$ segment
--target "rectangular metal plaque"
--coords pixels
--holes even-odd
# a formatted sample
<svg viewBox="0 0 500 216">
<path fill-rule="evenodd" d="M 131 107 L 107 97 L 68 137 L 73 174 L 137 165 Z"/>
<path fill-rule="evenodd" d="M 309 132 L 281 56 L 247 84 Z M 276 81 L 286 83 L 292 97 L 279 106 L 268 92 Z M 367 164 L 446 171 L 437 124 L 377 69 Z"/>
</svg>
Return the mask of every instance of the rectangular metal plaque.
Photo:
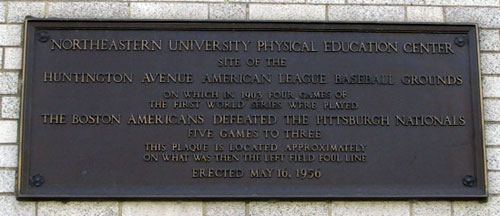
<svg viewBox="0 0 500 216">
<path fill-rule="evenodd" d="M 144 21 L 35 20 L 26 22 L 18 198 L 213 198 L 217 199 L 292 198 L 483 198 L 487 196 L 477 35 L 477 26 L 471 25 L 328 23 Z"/>
</svg>

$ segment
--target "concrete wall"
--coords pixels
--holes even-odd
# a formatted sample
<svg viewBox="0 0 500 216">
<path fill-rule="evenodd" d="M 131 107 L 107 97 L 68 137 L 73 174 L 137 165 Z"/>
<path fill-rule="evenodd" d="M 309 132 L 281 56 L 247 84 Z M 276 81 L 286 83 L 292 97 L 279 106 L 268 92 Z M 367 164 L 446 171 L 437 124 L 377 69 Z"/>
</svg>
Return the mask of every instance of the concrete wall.
<svg viewBox="0 0 500 216">
<path fill-rule="evenodd" d="M 0 216 L 24 215 L 53 216 L 82 215 L 89 216 L 104 215 L 142 216 L 157 215 L 229 215 L 233 216 L 246 215 L 324 215 L 337 216 L 354 215 L 358 216 L 367 215 L 378 216 L 382 215 L 415 216 L 425 215 L 486 216 L 500 215 L 500 15 L 500 0 L 215 0 L 123 1 L 117 0 L 84 2 L 80 1 L 10 1 L 0 0 L 0 97 L 1 101 L 0 114 Z M 489 172 L 489 188 L 491 195 L 488 203 L 437 201 L 428 202 L 412 201 L 368 202 L 319 201 L 315 202 L 66 202 L 17 202 L 14 196 L 17 164 L 20 84 L 23 20 L 28 15 L 40 17 L 81 18 L 111 18 L 198 19 L 267 20 L 366 21 L 431 22 L 474 22 L 480 24 L 480 44 L 483 79 L 487 153 Z"/>
</svg>

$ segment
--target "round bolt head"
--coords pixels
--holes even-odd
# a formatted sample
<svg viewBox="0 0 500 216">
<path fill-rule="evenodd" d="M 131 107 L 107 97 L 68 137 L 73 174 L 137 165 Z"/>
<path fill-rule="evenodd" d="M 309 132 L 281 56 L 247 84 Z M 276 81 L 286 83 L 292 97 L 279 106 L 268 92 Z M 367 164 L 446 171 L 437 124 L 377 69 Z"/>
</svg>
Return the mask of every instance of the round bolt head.
<svg viewBox="0 0 500 216">
<path fill-rule="evenodd" d="M 460 47 L 464 46 L 466 42 L 466 38 L 465 38 L 461 36 L 457 37 L 456 37 L 454 41 L 455 44 Z"/>
<path fill-rule="evenodd" d="M 39 174 L 36 175 L 31 177 L 30 180 L 30 185 L 33 187 L 40 187 L 44 182 L 44 177 Z"/>
<path fill-rule="evenodd" d="M 49 36 L 48 32 L 44 31 L 39 31 L 41 32 L 38 32 L 37 36 L 39 41 L 43 43 L 47 42 L 49 40 Z"/>
<path fill-rule="evenodd" d="M 473 176 L 469 175 L 468 175 L 464 177 L 462 181 L 462 183 L 465 185 L 463 186 L 472 187 L 475 185 L 475 178 Z"/>
</svg>

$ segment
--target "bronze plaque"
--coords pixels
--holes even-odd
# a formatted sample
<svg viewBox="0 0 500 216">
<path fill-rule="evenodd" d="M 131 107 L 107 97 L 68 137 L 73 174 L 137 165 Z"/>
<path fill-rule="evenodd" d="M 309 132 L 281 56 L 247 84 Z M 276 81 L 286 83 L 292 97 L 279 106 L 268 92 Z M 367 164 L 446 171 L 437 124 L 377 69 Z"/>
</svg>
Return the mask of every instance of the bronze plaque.
<svg viewBox="0 0 500 216">
<path fill-rule="evenodd" d="M 17 198 L 143 198 L 228 199 L 397 198 L 401 199 L 428 198 L 483 198 L 487 196 L 477 35 L 477 26 L 470 24 L 437 25 L 433 24 L 387 24 L 347 23 L 138 21 L 35 20 L 26 22 L 19 184 Z"/>
</svg>

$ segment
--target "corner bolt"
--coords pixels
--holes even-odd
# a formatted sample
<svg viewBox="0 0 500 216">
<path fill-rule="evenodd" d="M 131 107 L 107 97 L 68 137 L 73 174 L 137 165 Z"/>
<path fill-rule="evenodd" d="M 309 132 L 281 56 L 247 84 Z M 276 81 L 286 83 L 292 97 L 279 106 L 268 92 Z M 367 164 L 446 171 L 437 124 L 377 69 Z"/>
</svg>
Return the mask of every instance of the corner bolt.
<svg viewBox="0 0 500 216">
<path fill-rule="evenodd" d="M 459 36 L 455 38 L 454 42 L 457 46 L 462 47 L 466 44 L 466 38 L 461 36 Z"/>
<path fill-rule="evenodd" d="M 39 174 L 35 175 L 30 178 L 30 185 L 33 187 L 40 187 L 45 181 L 44 177 Z"/>
<path fill-rule="evenodd" d="M 37 35 L 38 41 L 39 41 L 43 43 L 47 42 L 49 40 L 49 36 L 48 32 L 44 31 L 40 31 Z"/>
<path fill-rule="evenodd" d="M 470 175 L 466 175 L 468 176 L 465 176 L 462 180 L 463 185 L 469 187 L 473 187 L 475 185 L 476 181 L 474 177 Z"/>
</svg>

